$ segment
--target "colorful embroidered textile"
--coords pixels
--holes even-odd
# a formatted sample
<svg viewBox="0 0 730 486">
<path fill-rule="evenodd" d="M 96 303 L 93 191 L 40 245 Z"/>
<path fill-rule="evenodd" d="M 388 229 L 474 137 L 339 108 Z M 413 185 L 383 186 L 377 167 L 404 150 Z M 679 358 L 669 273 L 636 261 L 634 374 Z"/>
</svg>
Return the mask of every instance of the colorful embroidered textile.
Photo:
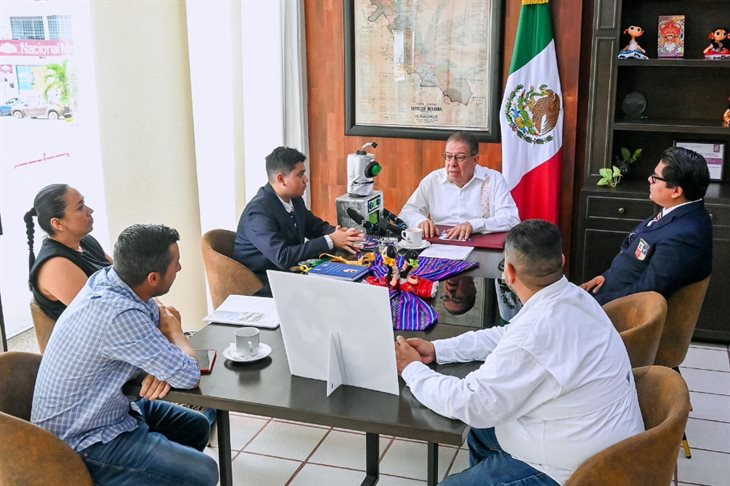
<svg viewBox="0 0 730 486">
<path fill-rule="evenodd" d="M 395 330 L 422 331 L 427 330 L 437 323 L 438 316 L 433 307 L 416 295 L 398 290 L 390 290 L 391 311 Z M 411 275 L 435 281 L 445 280 L 466 271 L 479 266 L 479 262 L 472 262 L 433 258 L 424 258 L 418 257 L 419 266 Z M 382 259 L 382 255 L 377 255 L 375 262 L 370 266 L 371 273 L 377 277 L 382 277 L 386 275 L 388 270 Z M 399 255 L 396 259 L 398 268 L 402 268 L 406 258 Z"/>
</svg>

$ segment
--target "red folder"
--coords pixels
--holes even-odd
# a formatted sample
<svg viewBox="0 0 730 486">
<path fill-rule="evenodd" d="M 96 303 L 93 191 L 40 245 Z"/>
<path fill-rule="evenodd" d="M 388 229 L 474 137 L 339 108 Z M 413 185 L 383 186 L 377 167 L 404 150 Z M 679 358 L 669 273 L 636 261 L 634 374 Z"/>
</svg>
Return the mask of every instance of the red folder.
<svg viewBox="0 0 730 486">
<path fill-rule="evenodd" d="M 441 244 L 461 246 L 470 246 L 476 248 L 495 250 L 503 250 L 504 248 L 507 232 L 499 232 L 483 234 L 479 233 L 473 234 L 466 240 L 453 240 L 439 239 L 439 237 L 423 238 L 425 239 L 433 244 Z M 448 226 L 437 225 L 438 232 L 439 236 L 445 230 L 451 228 Z"/>
</svg>

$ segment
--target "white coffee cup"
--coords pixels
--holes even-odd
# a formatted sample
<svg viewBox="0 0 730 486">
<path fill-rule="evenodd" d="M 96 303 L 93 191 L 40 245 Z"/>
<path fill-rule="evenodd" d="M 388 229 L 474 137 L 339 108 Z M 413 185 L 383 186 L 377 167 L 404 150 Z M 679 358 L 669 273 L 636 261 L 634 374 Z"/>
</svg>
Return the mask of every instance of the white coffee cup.
<svg viewBox="0 0 730 486">
<path fill-rule="evenodd" d="M 242 327 L 234 330 L 236 349 L 236 353 L 243 357 L 251 357 L 258 354 L 260 342 L 259 329 L 254 327 Z"/>
<path fill-rule="evenodd" d="M 406 246 L 416 247 L 420 247 L 423 243 L 423 230 L 419 228 L 409 228 L 401 233 L 401 235 Z"/>
</svg>

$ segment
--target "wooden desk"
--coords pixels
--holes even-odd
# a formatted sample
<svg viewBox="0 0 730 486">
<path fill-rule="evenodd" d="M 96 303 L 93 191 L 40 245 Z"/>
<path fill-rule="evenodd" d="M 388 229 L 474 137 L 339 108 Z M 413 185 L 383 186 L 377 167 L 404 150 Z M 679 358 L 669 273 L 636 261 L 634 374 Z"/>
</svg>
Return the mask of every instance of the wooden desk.
<svg viewBox="0 0 730 486">
<path fill-rule="evenodd" d="M 234 326 L 211 324 L 192 337 L 191 344 L 196 349 L 213 348 L 219 352 L 212 374 L 202 376 L 199 388 L 194 390 L 171 390 L 165 399 L 173 402 L 217 409 L 220 485 L 232 485 L 229 411 L 233 411 L 361 431 L 366 432 L 366 476 L 362 485 L 375 485 L 379 477 L 379 434 L 385 434 L 426 441 L 428 458 L 428 485 L 436 485 L 438 472 L 438 443 L 461 446 L 469 428 L 460 421 L 448 419 L 429 410 L 416 400 L 401 380 L 399 396 L 343 385 L 326 398 L 325 382 L 290 375 L 280 330 L 261 330 L 261 340 L 273 348 L 270 356 L 258 362 L 246 364 L 233 363 L 223 357 L 222 352 L 233 340 Z M 401 333 L 409 337 L 420 336 L 432 340 L 460 334 L 470 329 L 464 327 L 440 324 L 427 333 Z M 478 367 L 479 363 L 438 365 L 438 372 L 461 377 Z M 126 393 L 133 394 L 140 389 L 138 385 L 124 388 Z"/>
</svg>

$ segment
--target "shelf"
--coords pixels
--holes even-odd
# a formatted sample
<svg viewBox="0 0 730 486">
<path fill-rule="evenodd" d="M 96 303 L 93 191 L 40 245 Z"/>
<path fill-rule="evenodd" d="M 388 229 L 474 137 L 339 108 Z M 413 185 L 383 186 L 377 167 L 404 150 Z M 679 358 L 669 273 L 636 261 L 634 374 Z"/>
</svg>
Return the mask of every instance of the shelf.
<svg viewBox="0 0 730 486">
<path fill-rule="evenodd" d="M 719 135 L 730 136 L 730 127 L 723 127 L 720 120 L 690 119 L 677 119 L 660 118 L 656 119 L 636 120 L 619 119 L 614 121 L 613 130 L 630 131 L 655 132 L 675 132 L 685 134 L 696 134 Z"/>
<path fill-rule="evenodd" d="M 710 68 L 726 68 L 730 67 L 730 60 L 687 59 L 682 58 L 676 59 L 650 59 L 646 60 L 626 59 L 619 59 L 617 63 L 619 67 L 661 67 Z"/>
</svg>

